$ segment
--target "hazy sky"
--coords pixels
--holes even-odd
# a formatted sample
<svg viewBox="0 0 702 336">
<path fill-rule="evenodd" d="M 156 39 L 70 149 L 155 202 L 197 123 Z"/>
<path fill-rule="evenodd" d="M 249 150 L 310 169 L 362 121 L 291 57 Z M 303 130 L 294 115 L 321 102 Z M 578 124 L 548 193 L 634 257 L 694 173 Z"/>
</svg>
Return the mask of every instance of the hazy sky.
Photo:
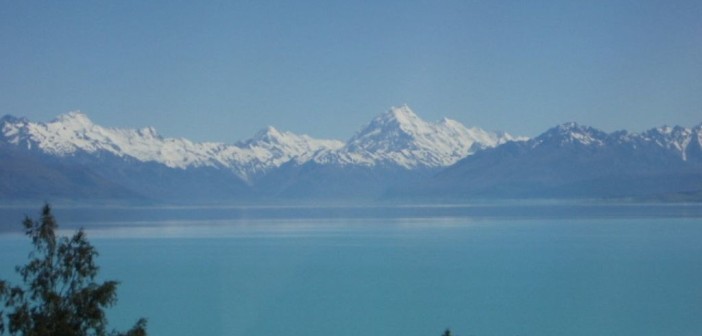
<svg viewBox="0 0 702 336">
<path fill-rule="evenodd" d="M 665 124 L 693 126 L 702 122 L 702 1 L 584 1 L 220 1 L 118 1 L 3 1 L 0 7 L 0 114 L 11 114 L 45 122 L 71 110 L 82 110 L 98 124 L 116 127 L 154 126 L 165 136 L 231 142 L 248 137 L 267 125 L 317 137 L 347 138 L 372 118 L 392 106 L 407 104 L 425 120 L 449 117 L 467 125 L 531 136 L 562 122 L 575 121 L 611 131 L 624 128 L 637 131 Z"/>
</svg>

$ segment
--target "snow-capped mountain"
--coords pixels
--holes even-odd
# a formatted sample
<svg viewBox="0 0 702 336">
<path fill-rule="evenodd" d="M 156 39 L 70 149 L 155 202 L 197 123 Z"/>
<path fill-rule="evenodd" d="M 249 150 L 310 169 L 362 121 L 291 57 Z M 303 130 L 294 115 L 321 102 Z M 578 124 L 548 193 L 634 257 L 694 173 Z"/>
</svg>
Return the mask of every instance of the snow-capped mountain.
<svg viewBox="0 0 702 336">
<path fill-rule="evenodd" d="M 45 123 L 8 116 L 0 118 L 0 199 L 135 200 L 139 202 L 224 202 L 228 200 L 295 199 L 376 199 L 380 197 L 423 197 L 432 199 L 498 197 L 657 197 L 661 195 L 702 195 L 702 124 L 692 128 L 664 126 L 639 133 L 620 131 L 609 133 L 575 123 L 558 125 L 531 139 L 466 127 L 450 119 L 433 122 L 425 122 L 405 105 L 379 115 L 346 142 L 316 139 L 267 127 L 247 140 L 231 144 L 209 142 L 199 143 L 185 139 L 161 137 L 153 128 L 131 129 L 109 128 L 94 124 L 84 113 L 72 112 Z"/>
<path fill-rule="evenodd" d="M 321 151 L 337 149 L 343 146 L 343 142 L 332 140 L 318 140 L 305 135 L 298 135 L 288 132 L 281 132 L 272 127 L 261 131 L 252 139 L 232 145 L 212 142 L 198 143 L 182 138 L 165 138 L 160 136 L 154 128 L 130 129 L 107 128 L 94 124 L 85 114 L 78 112 L 69 112 L 48 123 L 37 123 L 10 116 L 2 118 L 0 125 L 5 142 L 28 149 L 36 149 L 47 154 L 60 157 L 69 157 L 80 153 L 98 155 L 110 154 L 117 157 L 134 159 L 138 161 L 159 163 L 171 168 L 183 169 L 200 167 L 227 168 L 246 181 L 253 176 L 264 173 L 294 158 L 310 157 Z"/>
<path fill-rule="evenodd" d="M 648 150 L 655 150 L 667 153 L 678 158 L 683 161 L 687 161 L 689 155 L 695 156 L 696 149 L 702 146 L 702 124 L 692 128 L 687 128 L 679 126 L 672 127 L 666 126 L 651 129 L 641 133 L 630 132 L 622 130 L 611 133 L 607 133 L 592 127 L 580 125 L 573 122 L 569 122 L 550 129 L 537 137 L 527 142 L 532 149 L 541 146 L 565 146 L 575 144 L 594 148 L 601 147 L 627 147 L 631 150 L 642 152 Z"/>
<path fill-rule="evenodd" d="M 447 119 L 434 123 L 422 121 L 407 105 L 379 115 L 346 143 L 335 140 L 322 140 L 266 127 L 250 139 L 231 144 L 208 142 L 197 143 L 183 138 L 167 138 L 158 134 L 154 128 L 132 129 L 110 128 L 95 124 L 82 112 L 70 112 L 45 123 L 7 116 L 0 119 L 0 156 L 6 154 L 6 163 L 0 166 L 0 175 L 14 176 L 11 187 L 0 191 L 0 195 L 32 194 L 39 198 L 42 192 L 70 197 L 70 190 L 83 190 L 81 198 L 91 194 L 109 197 L 116 195 L 136 195 L 151 199 L 186 199 L 190 196 L 221 199 L 263 197 L 291 194 L 315 197 L 341 194 L 370 196 L 379 194 L 391 184 L 411 182 L 484 148 L 489 148 L 516 138 L 504 134 L 487 132 L 477 128 L 467 128 L 458 122 Z M 35 178 L 25 166 L 42 167 L 42 176 Z M 28 181 L 34 186 L 28 187 L 24 181 Z"/>
<path fill-rule="evenodd" d="M 604 132 L 588 126 L 580 125 L 574 122 L 568 122 L 552 128 L 530 141 L 531 148 L 535 148 L 544 145 L 552 145 L 562 146 L 570 144 L 591 145 L 600 146 L 604 145 L 608 137 L 608 134 Z"/>
<path fill-rule="evenodd" d="M 512 136 L 506 133 L 488 132 L 476 127 L 468 128 L 456 121 L 445 118 L 438 122 L 427 122 L 418 117 L 407 105 L 399 107 L 394 107 L 375 118 L 359 132 L 348 141 L 345 146 L 335 151 L 326 152 L 314 157 L 315 162 L 322 164 L 357 165 L 367 166 L 382 165 L 395 165 L 408 169 L 446 167 L 469 155 L 481 149 L 490 148 L 509 141 L 526 139 Z"/>
<path fill-rule="evenodd" d="M 607 133 L 594 128 L 573 123 L 567 123 L 555 127 L 532 139 L 522 142 L 512 142 L 479 152 L 462 160 L 415 187 L 397 188 L 393 194 L 432 197 L 492 198 L 561 197 L 616 197 L 675 198 L 687 195 L 702 195 L 702 124 L 693 128 L 675 127 L 659 127 L 640 133 L 621 131 Z"/>
<path fill-rule="evenodd" d="M 100 152 L 109 153 L 119 157 L 128 157 L 145 162 L 151 161 L 161 163 L 172 168 L 185 168 L 191 166 L 216 166 L 216 161 L 206 153 L 216 148 L 217 144 L 197 144 L 185 139 L 161 138 L 153 128 L 131 129 L 106 128 L 92 123 L 86 115 L 79 112 L 72 112 L 62 115 L 49 123 L 37 123 L 11 117 L 3 117 L 2 134 L 7 142 L 30 149 L 37 149 L 47 154 L 62 157 L 72 156 L 79 152 L 94 154 Z"/>
<path fill-rule="evenodd" d="M 221 145 L 225 148 L 218 154 L 226 165 L 247 181 L 254 177 L 259 176 L 292 160 L 306 161 L 317 154 L 335 150 L 344 146 L 343 142 L 336 140 L 315 139 L 305 135 L 298 135 L 291 132 L 280 131 L 271 126 L 260 131 L 251 139 L 239 142 L 233 145 Z"/>
<path fill-rule="evenodd" d="M 689 154 L 694 156 L 696 149 L 702 148 L 702 124 L 692 128 L 686 128 L 679 126 L 672 127 L 666 126 L 652 129 L 641 134 L 640 138 L 644 141 L 651 143 L 666 149 L 679 154 L 682 160 L 687 161 Z"/>
<path fill-rule="evenodd" d="M 480 149 L 489 148 L 511 140 L 519 139 L 504 133 L 491 133 L 478 128 L 467 128 L 457 121 L 447 119 L 434 123 L 423 121 L 405 105 L 391 110 L 378 116 L 346 143 L 336 140 L 323 140 L 278 130 L 270 126 L 257 133 L 253 138 L 233 144 L 208 142 L 198 143 L 182 138 L 165 138 L 159 135 L 154 128 L 132 129 L 109 128 L 94 124 L 85 114 L 78 112 L 66 113 L 47 123 L 34 122 L 10 116 L 3 117 L 0 125 L 4 141 L 28 149 L 35 149 L 47 154 L 60 157 L 69 157 L 80 153 L 95 155 L 110 154 L 120 158 L 159 163 L 171 168 L 182 169 L 205 167 L 229 169 L 243 179 L 248 181 L 293 160 L 299 165 L 311 160 L 321 164 L 338 163 L 344 165 L 374 166 L 380 164 L 392 164 L 409 169 L 420 167 L 441 167 L 448 166 Z"/>
</svg>

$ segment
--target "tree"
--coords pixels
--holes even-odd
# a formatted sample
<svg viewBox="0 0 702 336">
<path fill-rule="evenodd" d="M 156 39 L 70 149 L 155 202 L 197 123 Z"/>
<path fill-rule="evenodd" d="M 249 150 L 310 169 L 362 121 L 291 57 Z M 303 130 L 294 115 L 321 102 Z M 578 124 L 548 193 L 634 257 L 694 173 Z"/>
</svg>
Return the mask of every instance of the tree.
<svg viewBox="0 0 702 336">
<path fill-rule="evenodd" d="M 21 275 L 23 286 L 13 286 L 9 282 L 0 280 L 0 302 L 4 302 L 4 310 L 0 310 L 0 335 L 7 331 L 11 335 L 38 336 L 50 335 L 59 336 L 104 336 L 109 335 L 146 336 L 146 320 L 142 318 L 127 332 L 107 331 L 108 322 L 104 310 L 114 305 L 117 299 L 116 290 L 119 282 L 113 281 L 95 282 L 99 269 L 95 262 L 98 252 L 88 241 L 85 233 L 81 228 L 71 237 L 56 237 L 58 225 L 47 203 L 42 209 L 40 221 L 36 221 L 26 217 L 23 223 L 26 235 L 31 239 L 33 250 L 26 265 L 16 267 L 16 271 Z"/>
</svg>

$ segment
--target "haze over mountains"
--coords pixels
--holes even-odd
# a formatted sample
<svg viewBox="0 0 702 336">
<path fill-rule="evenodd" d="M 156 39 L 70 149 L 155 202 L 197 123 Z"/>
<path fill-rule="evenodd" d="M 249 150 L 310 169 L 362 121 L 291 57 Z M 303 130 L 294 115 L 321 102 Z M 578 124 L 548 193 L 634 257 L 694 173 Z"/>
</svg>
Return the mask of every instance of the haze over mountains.
<svg viewBox="0 0 702 336">
<path fill-rule="evenodd" d="M 650 200 L 702 200 L 702 124 L 691 129 L 678 126 L 654 128 L 639 134 L 622 131 L 607 133 L 594 128 L 573 123 L 567 123 L 554 127 L 528 141 L 512 142 L 477 153 L 460 161 L 440 172 L 429 180 L 414 186 L 400 186 L 393 193 L 419 197 L 451 199 L 474 198 L 609 198 L 634 198 Z"/>
<path fill-rule="evenodd" d="M 45 124 L 11 116 L 0 118 L 0 198 L 10 201 L 37 200 L 205 203 L 234 201 L 251 202 L 275 200 L 410 200 L 437 201 L 491 198 L 696 198 L 702 189 L 702 125 L 693 128 L 659 127 L 639 134 L 622 131 L 609 134 L 590 127 L 569 123 L 555 127 L 533 139 L 468 127 L 449 119 L 433 122 L 424 121 L 405 105 L 380 114 L 347 141 L 317 139 L 267 127 L 249 139 L 234 144 L 193 142 L 182 138 L 163 138 L 153 128 L 133 129 L 115 129 L 94 124 L 84 113 L 71 112 Z"/>
</svg>

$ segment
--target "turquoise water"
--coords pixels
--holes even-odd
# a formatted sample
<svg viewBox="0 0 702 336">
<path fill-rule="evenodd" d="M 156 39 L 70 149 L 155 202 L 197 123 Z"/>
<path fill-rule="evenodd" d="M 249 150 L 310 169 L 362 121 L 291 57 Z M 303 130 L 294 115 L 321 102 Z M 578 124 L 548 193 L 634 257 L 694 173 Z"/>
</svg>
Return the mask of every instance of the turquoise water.
<svg viewBox="0 0 702 336">
<path fill-rule="evenodd" d="M 343 208 L 115 209 L 91 212 L 84 209 L 56 209 L 57 218 L 69 231 L 75 226 L 85 226 L 101 254 L 99 260 L 104 278 L 121 280 L 118 303 L 109 314 L 112 326 L 124 329 L 140 316 L 148 317 L 150 335 L 438 335 L 448 326 L 456 335 L 702 335 L 702 217 L 698 206 L 555 206 L 531 205 L 520 207 Z M 0 278 L 12 277 L 12 267 L 25 261 L 29 242 L 8 228 L 0 237 Z"/>
</svg>

